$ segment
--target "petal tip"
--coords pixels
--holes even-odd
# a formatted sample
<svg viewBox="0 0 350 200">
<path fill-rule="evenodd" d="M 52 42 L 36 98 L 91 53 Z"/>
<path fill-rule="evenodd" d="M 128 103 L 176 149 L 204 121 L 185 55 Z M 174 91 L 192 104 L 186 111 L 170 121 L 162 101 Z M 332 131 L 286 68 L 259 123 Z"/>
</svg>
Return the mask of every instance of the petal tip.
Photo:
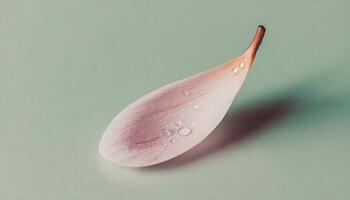
<svg viewBox="0 0 350 200">
<path fill-rule="evenodd" d="M 255 58 L 257 52 L 262 41 L 264 37 L 265 31 L 266 33 L 266 29 L 263 25 L 259 25 L 257 29 L 256 33 L 249 47 L 246 52 L 250 57 L 250 65 L 252 64 Z"/>
</svg>

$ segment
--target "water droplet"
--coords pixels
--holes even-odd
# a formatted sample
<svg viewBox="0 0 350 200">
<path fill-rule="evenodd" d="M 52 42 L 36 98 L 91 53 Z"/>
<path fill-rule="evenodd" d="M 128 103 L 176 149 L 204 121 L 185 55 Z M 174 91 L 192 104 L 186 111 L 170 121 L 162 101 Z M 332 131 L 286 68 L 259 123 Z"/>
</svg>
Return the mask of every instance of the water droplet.
<svg viewBox="0 0 350 200">
<path fill-rule="evenodd" d="M 168 136 L 172 135 L 172 132 L 170 130 L 166 129 L 161 129 L 161 135 L 164 136 Z"/>
<path fill-rule="evenodd" d="M 183 127 L 178 130 L 178 134 L 182 136 L 186 136 L 190 134 L 192 131 L 193 130 L 187 127 Z"/>
<path fill-rule="evenodd" d="M 176 124 L 174 125 L 178 126 L 182 126 L 184 124 L 180 121 L 178 121 L 174 123 Z"/>
<path fill-rule="evenodd" d="M 205 105 L 203 104 L 205 103 L 201 102 L 200 103 L 195 105 L 194 108 L 196 110 L 197 110 L 201 107 Z"/>
<path fill-rule="evenodd" d="M 238 74 L 239 69 L 236 67 L 233 69 L 233 73 L 235 74 Z"/>
<path fill-rule="evenodd" d="M 243 69 L 245 64 L 242 62 L 241 62 L 239 66 L 242 70 Z"/>
<path fill-rule="evenodd" d="M 173 144 L 177 142 L 176 141 L 175 139 L 171 139 L 170 142 L 171 143 Z"/>
<path fill-rule="evenodd" d="M 188 94 L 189 96 L 189 91 L 186 90 L 182 93 L 187 96 Z"/>
<path fill-rule="evenodd" d="M 162 146 L 166 146 L 168 145 L 164 142 L 162 142 L 161 144 Z"/>
</svg>

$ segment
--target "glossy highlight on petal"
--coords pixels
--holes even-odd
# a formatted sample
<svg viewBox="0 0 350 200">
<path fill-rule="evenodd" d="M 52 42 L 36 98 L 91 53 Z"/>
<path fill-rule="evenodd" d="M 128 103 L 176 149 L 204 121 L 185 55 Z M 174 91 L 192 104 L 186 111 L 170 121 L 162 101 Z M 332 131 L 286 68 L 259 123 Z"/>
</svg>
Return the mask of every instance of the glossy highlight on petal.
<svg viewBox="0 0 350 200">
<path fill-rule="evenodd" d="M 244 81 L 265 33 L 265 28 L 259 25 L 255 36 L 247 50 L 241 55 L 225 63 L 206 71 L 189 77 L 162 87 L 147 94 L 129 105 L 116 116 L 108 126 L 101 139 L 99 146 L 99 152 L 103 158 L 119 165 L 131 167 L 141 167 L 148 166 L 163 162 L 182 154 L 196 145 L 206 138 L 217 126 L 222 121 L 232 102 Z"/>
</svg>

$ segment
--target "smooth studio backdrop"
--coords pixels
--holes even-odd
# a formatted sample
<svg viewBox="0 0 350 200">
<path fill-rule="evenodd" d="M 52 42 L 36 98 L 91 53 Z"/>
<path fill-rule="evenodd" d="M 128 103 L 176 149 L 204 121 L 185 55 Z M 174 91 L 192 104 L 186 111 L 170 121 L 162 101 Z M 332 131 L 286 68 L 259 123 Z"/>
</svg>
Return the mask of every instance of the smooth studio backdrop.
<svg viewBox="0 0 350 200">
<path fill-rule="evenodd" d="M 320 1 L 303 0 L 285 1 L 274 0 L 258 1 L 235 0 L 215 1 L 164 1 L 60 0 L 56 1 L 32 0 L 0 0 L 0 199 L 125 199 L 129 200 L 138 199 L 148 200 L 161 199 L 233 199 L 237 200 L 254 199 L 278 200 L 283 199 L 315 200 L 326 199 L 347 199 L 350 195 L 350 132 L 350 80 L 350 2 L 346 0 Z M 205 70 L 238 55 L 248 46 L 258 24 L 266 25 L 267 32 L 252 69 L 224 122 L 222 138 L 211 137 L 208 149 L 184 161 L 175 162 L 149 169 L 132 169 L 120 168 L 102 160 L 97 150 L 99 140 L 106 126 L 114 116 L 132 101 L 154 89 L 171 82 Z"/>
</svg>

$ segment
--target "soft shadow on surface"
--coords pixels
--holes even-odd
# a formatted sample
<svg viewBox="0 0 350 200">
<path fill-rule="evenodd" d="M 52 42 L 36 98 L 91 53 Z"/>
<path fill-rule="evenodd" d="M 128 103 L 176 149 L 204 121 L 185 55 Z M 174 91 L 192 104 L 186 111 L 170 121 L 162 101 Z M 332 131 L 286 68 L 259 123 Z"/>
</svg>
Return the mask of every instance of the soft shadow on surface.
<svg viewBox="0 0 350 200">
<path fill-rule="evenodd" d="M 267 128 L 272 125 L 278 123 L 292 111 L 297 107 L 298 100 L 290 97 L 285 97 L 263 102 L 255 103 L 233 113 L 228 113 L 224 119 L 216 129 L 202 142 L 190 150 L 181 155 L 170 160 L 144 169 L 150 170 L 167 169 L 182 166 L 196 161 L 208 156 L 208 155 L 219 152 L 230 147 L 254 137 L 262 132 L 262 130 Z"/>
</svg>

